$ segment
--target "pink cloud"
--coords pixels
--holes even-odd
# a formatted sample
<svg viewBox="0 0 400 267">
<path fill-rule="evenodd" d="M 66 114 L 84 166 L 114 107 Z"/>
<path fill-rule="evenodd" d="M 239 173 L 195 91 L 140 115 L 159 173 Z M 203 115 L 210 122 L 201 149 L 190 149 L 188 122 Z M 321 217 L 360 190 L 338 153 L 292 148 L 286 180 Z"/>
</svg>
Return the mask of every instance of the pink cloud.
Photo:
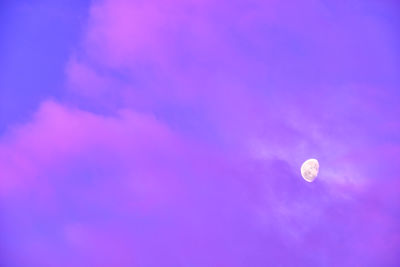
<svg viewBox="0 0 400 267">
<path fill-rule="evenodd" d="M 167 29 L 182 22 L 182 13 L 173 13 L 171 12 L 177 4 L 180 5 L 182 1 L 167 1 L 169 2 L 157 1 L 135 2 L 122 0 L 116 1 L 102 1 L 95 4 L 91 7 L 90 14 L 89 26 L 86 39 L 86 48 L 88 53 L 100 56 L 105 63 L 115 67 L 125 66 L 130 64 L 134 61 L 150 57 L 159 57 L 166 44 L 163 42 L 171 33 Z"/>
<path fill-rule="evenodd" d="M 11 190 L 27 190 L 31 187 L 39 187 L 43 184 L 57 182 L 45 178 L 61 172 L 69 173 L 69 167 L 75 165 L 76 160 L 82 160 L 86 157 L 93 157 L 93 164 L 105 164 L 109 163 L 120 169 L 123 177 L 129 185 L 129 172 L 133 172 L 141 179 L 133 179 L 133 185 L 127 186 L 138 193 L 145 192 L 154 195 L 161 193 L 159 189 L 152 193 L 153 188 L 159 187 L 158 182 L 167 183 L 159 180 L 151 180 L 151 169 L 147 169 L 150 164 L 154 164 L 157 157 L 173 157 L 182 151 L 182 145 L 174 132 L 151 116 L 122 109 L 117 116 L 113 117 L 98 115 L 62 105 L 51 100 L 43 103 L 31 122 L 25 125 L 17 126 L 7 134 L 0 146 L 2 176 L 1 187 L 2 194 L 6 194 Z M 174 181 L 168 181 L 170 185 Z M 142 187 L 139 191 L 138 187 Z"/>
<path fill-rule="evenodd" d="M 81 44 L 69 60 L 66 69 L 66 97 L 57 101 L 44 101 L 28 122 L 11 127 L 0 141 L 0 198 L 4 200 L 4 243 L 17 253 L 10 258 L 27 258 L 28 263 L 59 266 L 60 259 L 67 265 L 151 266 L 236 265 L 255 266 L 273 262 L 310 266 L 310 260 L 303 247 L 310 247 L 318 252 L 311 263 L 323 266 L 328 258 L 336 265 L 355 265 L 354 261 L 365 254 L 394 260 L 399 242 L 397 224 L 398 184 L 395 180 L 399 169 L 395 164 L 400 152 L 399 147 L 382 139 L 397 127 L 394 101 L 378 87 L 348 82 L 344 76 L 331 87 L 328 72 L 318 70 L 336 62 L 325 54 L 311 53 L 321 47 L 352 58 L 359 45 L 350 40 L 353 32 L 343 33 L 342 21 L 332 20 L 326 7 L 319 1 L 284 3 L 280 1 L 158 1 L 103 0 L 93 2 Z M 319 158 L 321 165 L 319 178 L 312 184 L 304 183 L 299 172 L 299 165 L 309 157 Z M 377 242 L 381 249 L 374 250 L 365 245 Z M 323 34 L 342 40 L 333 42 Z"/>
</svg>

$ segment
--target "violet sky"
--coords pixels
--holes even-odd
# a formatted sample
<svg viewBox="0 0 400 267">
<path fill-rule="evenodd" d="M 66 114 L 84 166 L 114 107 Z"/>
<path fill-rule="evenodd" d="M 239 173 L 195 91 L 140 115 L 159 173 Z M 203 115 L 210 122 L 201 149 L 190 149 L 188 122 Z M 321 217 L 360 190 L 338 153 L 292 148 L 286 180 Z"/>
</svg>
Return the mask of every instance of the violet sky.
<svg viewBox="0 0 400 267">
<path fill-rule="evenodd" d="M 395 0 L 222 0 L 218 1 L 206 0 L 1 0 L 0 5 L 0 267 L 83 266 L 186 267 L 345 266 L 400 266 L 400 4 Z M 305 182 L 300 175 L 300 166 L 307 158 L 317 158 L 320 163 L 319 177 L 312 183 Z"/>
</svg>

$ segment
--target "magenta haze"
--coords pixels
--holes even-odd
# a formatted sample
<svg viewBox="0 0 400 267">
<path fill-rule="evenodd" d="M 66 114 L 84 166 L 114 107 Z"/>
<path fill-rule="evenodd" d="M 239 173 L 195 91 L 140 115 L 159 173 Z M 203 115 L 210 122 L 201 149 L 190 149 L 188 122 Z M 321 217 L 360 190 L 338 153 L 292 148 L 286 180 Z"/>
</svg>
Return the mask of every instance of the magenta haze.
<svg viewBox="0 0 400 267">
<path fill-rule="evenodd" d="M 0 5 L 0 267 L 83 266 L 193 267 L 340 266 L 400 266 L 400 75 L 399 3 L 395 0 L 287 0 L 108 0 L 96 1 L 4 0 Z M 317 158 L 320 164 L 319 175 L 313 183 L 305 182 L 300 173 L 301 163 L 310 158 Z"/>
</svg>

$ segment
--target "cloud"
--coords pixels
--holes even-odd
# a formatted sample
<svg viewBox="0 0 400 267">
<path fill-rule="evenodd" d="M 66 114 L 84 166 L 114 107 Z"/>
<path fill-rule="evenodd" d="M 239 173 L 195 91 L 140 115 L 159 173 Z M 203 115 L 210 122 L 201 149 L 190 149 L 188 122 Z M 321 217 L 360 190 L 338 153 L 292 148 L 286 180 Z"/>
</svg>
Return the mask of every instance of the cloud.
<svg viewBox="0 0 400 267">
<path fill-rule="evenodd" d="M 1 198 L 8 201 L 3 229 L 10 232 L 0 240 L 7 245 L 12 237 L 17 244 L 8 248 L 13 253 L 27 256 L 27 262 L 58 263 L 61 258 L 66 264 L 95 264 L 101 262 L 124 265 L 129 264 L 156 266 L 163 262 L 168 265 L 201 263 L 207 265 L 217 262 L 234 264 L 241 261 L 244 265 L 278 261 L 291 265 L 287 255 L 293 255 L 301 265 L 322 263 L 326 261 L 349 265 L 355 264 L 355 257 L 365 263 L 386 258 L 388 265 L 395 261 L 395 249 L 399 242 L 395 212 L 398 190 L 391 188 L 394 177 L 360 189 L 349 184 L 328 184 L 318 180 L 312 184 L 305 184 L 288 161 L 275 158 L 256 159 L 244 153 L 233 155 L 208 144 L 202 144 L 175 131 L 152 115 L 139 113 L 132 110 L 121 110 L 114 116 L 99 115 L 49 100 L 43 104 L 30 123 L 14 127 L 1 141 L 2 169 Z M 317 257 L 304 254 L 304 246 L 310 246 L 319 253 Z M 44 260 L 44 251 L 54 250 L 54 255 Z M 379 246 L 373 249 L 362 244 L 374 241 Z M 396 154 L 396 148 L 381 151 L 385 155 L 390 151 Z M 23 226 L 24 231 L 16 234 L 17 226 Z M 154 259 L 154 252 L 163 256 Z M 363 227 L 359 227 L 364 221 L 369 222 Z M 257 249 L 269 252 L 260 254 Z M 29 217 L 30 224 L 23 225 Z M 384 201 L 389 196 L 393 201 Z M 15 215 L 17 209 L 22 215 Z"/>
<path fill-rule="evenodd" d="M 399 151 L 397 133 L 397 96 L 391 86 L 348 78 L 368 73 L 369 68 L 353 68 L 358 62 L 338 68 L 366 36 L 359 32 L 362 38 L 348 46 L 348 32 L 344 26 L 349 21 L 352 30 L 361 28 L 362 20 L 353 21 L 346 16 L 333 19 L 329 12 L 340 12 L 314 1 L 288 6 L 276 1 L 242 3 L 235 1 L 105 1 L 93 2 L 81 43 L 70 57 L 65 70 L 65 94 L 57 100 L 44 101 L 28 122 L 10 127 L 0 140 L 0 199 L 4 200 L 1 246 L 7 248 L 8 263 L 23 265 L 89 266 L 103 264 L 117 266 L 260 266 L 281 264 L 287 266 L 333 265 L 337 266 L 374 265 L 394 265 L 398 260 L 396 253 L 400 241 L 398 223 L 399 186 L 397 180 Z M 302 162 L 312 156 L 320 160 L 320 177 L 311 185 L 301 179 L 299 169 Z M 334 45 L 318 37 L 325 30 L 341 40 L 334 56 L 327 55 L 323 52 Z M 364 59 L 366 48 L 357 55 Z M 304 14 L 296 11 L 304 7 Z"/>
<path fill-rule="evenodd" d="M 25 125 L 17 126 L 4 137 L 1 146 L 1 153 L 5 159 L 2 163 L 7 171 L 3 173 L 3 187 L 15 183 L 21 183 L 22 187 L 30 182 L 34 184 L 48 175 L 53 171 L 59 169 L 64 170 L 65 165 L 77 158 L 82 159 L 88 156 L 95 156 L 94 163 L 99 159 L 98 165 L 115 157 L 125 158 L 125 162 L 121 162 L 120 165 L 129 164 L 126 160 L 140 160 L 152 156 L 152 153 L 167 153 L 172 156 L 174 152 L 173 148 L 179 149 L 179 143 L 177 139 L 167 126 L 160 124 L 154 117 L 122 109 L 117 117 L 108 117 L 87 112 L 51 101 L 43 103 L 31 122 Z M 100 152 L 105 157 L 96 157 L 96 151 Z"/>
</svg>

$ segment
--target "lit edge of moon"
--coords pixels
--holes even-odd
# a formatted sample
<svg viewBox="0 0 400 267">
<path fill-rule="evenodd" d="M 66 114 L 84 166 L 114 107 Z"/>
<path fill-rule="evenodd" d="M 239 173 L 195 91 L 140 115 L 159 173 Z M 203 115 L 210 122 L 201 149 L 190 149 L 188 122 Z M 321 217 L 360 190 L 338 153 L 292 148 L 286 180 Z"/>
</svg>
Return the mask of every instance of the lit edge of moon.
<svg viewBox="0 0 400 267">
<path fill-rule="evenodd" d="M 318 160 L 314 159 L 308 159 L 302 164 L 301 169 L 301 174 L 304 179 L 308 182 L 310 182 L 310 183 L 314 181 L 318 174 L 319 168 L 319 164 Z"/>
</svg>

